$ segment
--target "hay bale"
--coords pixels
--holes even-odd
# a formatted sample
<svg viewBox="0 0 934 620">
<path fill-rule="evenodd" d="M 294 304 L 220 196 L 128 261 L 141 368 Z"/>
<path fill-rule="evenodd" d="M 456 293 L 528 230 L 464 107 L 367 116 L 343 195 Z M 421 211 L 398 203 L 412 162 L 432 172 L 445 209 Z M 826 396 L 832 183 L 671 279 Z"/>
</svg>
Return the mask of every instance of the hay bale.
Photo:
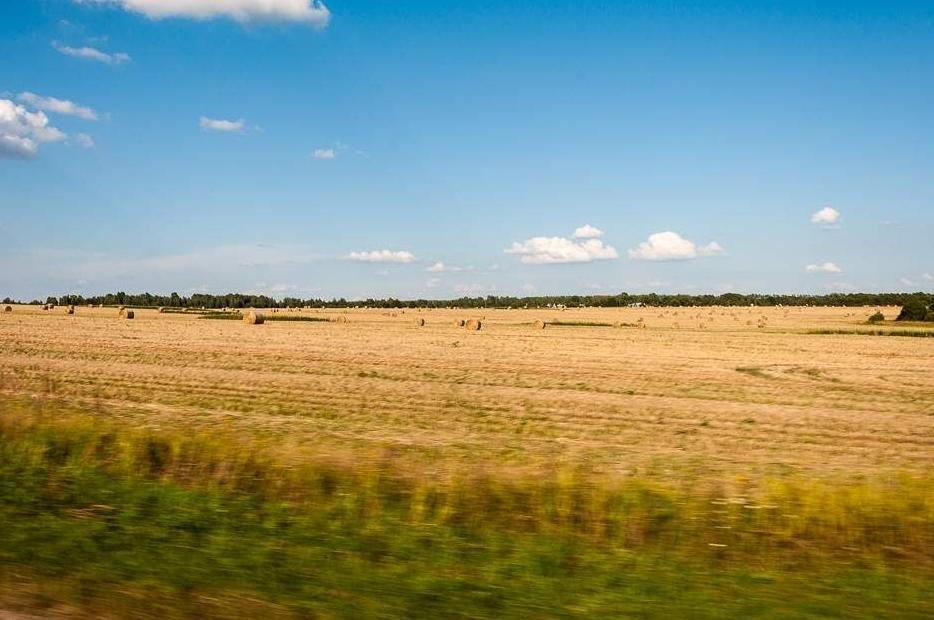
<svg viewBox="0 0 934 620">
<path fill-rule="evenodd" d="M 330 318 L 330 322 L 341 323 L 346 323 L 348 322 L 348 318 L 344 315 L 338 315 L 340 316 L 332 317 Z"/>
<path fill-rule="evenodd" d="M 482 326 L 480 319 L 471 319 L 465 322 L 465 328 L 469 331 L 479 331 Z"/>
<path fill-rule="evenodd" d="M 453 324 L 457 327 L 464 327 L 466 323 L 467 322 L 463 319 L 455 319 Z"/>
<path fill-rule="evenodd" d="M 265 319 L 263 314 L 259 312 L 252 311 L 244 315 L 243 320 L 246 323 L 252 325 L 262 325 Z"/>
<path fill-rule="evenodd" d="M 10 305 L 6 305 L 3 310 L 4 312 L 8 313 L 12 312 L 12 308 Z"/>
<path fill-rule="evenodd" d="M 424 318 L 419 318 L 415 320 L 416 327 L 417 326 L 422 327 L 426 323 Z"/>
<path fill-rule="evenodd" d="M 124 313 L 125 313 L 127 309 L 126 306 L 122 305 L 118 307 L 118 315 L 122 317 Z"/>
<path fill-rule="evenodd" d="M 546 325 L 546 323 L 542 320 L 536 320 L 533 324 L 533 329 L 539 330 L 544 329 L 545 329 Z"/>
<path fill-rule="evenodd" d="M 65 314 L 70 315 L 74 315 L 75 313 L 75 309 L 73 305 L 71 305 L 66 308 L 65 313 Z"/>
<path fill-rule="evenodd" d="M 161 313 L 165 313 L 165 311 L 166 311 L 164 307 L 158 307 L 157 311 L 161 314 Z"/>
<path fill-rule="evenodd" d="M 121 318 L 129 320 L 135 318 L 135 314 L 133 310 L 125 309 L 125 308 L 121 311 L 120 316 Z"/>
</svg>

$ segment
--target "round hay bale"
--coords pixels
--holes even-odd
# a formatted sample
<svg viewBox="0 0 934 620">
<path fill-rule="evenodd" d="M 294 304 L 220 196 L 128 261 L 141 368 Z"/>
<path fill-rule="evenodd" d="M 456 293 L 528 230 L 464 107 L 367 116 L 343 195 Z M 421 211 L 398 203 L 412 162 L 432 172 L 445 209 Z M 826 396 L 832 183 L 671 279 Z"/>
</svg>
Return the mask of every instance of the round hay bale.
<svg viewBox="0 0 934 620">
<path fill-rule="evenodd" d="M 121 318 L 127 319 L 128 320 L 133 319 L 135 318 L 135 314 L 133 310 L 124 309 L 120 314 Z"/>
<path fill-rule="evenodd" d="M 252 325 L 262 325 L 265 319 L 263 314 L 259 312 L 252 312 L 252 311 L 243 316 L 243 321 L 246 323 Z"/>
<path fill-rule="evenodd" d="M 165 308 L 163 307 L 158 307 L 158 313 L 165 313 Z"/>
<path fill-rule="evenodd" d="M 545 329 L 546 325 L 546 323 L 542 320 L 536 320 L 533 324 L 533 329 L 540 330 Z"/>
<path fill-rule="evenodd" d="M 469 331 L 477 331 L 481 329 L 482 325 L 480 319 L 471 319 L 465 322 L 465 328 Z"/>
<path fill-rule="evenodd" d="M 126 307 L 127 306 L 122 305 L 118 307 L 118 314 L 121 316 L 123 316 L 124 312 L 127 310 Z"/>
<path fill-rule="evenodd" d="M 464 327 L 466 323 L 467 322 L 463 319 L 455 319 L 453 324 L 457 327 Z"/>
<path fill-rule="evenodd" d="M 49 306 L 46 304 L 42 306 L 42 310 L 44 311 L 48 311 L 49 310 Z"/>
<path fill-rule="evenodd" d="M 75 310 L 74 306 L 71 305 L 66 308 L 65 313 L 65 314 L 69 315 L 73 315 L 75 314 Z"/>
<path fill-rule="evenodd" d="M 422 327 L 426 323 L 424 318 L 419 318 L 415 320 L 416 327 L 417 326 Z"/>
<path fill-rule="evenodd" d="M 12 308 L 10 305 L 6 305 L 3 310 L 4 312 L 8 313 L 12 312 Z"/>
<path fill-rule="evenodd" d="M 340 316 L 333 317 L 329 320 L 332 322 L 339 323 L 346 323 L 348 322 L 348 318 L 344 315 L 338 315 Z"/>
</svg>

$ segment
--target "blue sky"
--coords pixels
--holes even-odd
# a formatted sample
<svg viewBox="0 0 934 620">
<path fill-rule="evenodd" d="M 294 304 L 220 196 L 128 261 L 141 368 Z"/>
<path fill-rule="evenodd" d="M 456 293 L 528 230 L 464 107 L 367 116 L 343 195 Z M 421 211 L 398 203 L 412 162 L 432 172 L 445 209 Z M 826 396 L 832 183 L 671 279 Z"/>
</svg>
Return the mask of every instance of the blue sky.
<svg viewBox="0 0 934 620">
<path fill-rule="evenodd" d="M 724 2 L 436 2 L 257 0 L 13 0 L 0 7 L 0 254 L 0 298 L 113 291 L 256 292 L 278 295 L 437 297 L 480 294 L 663 292 L 793 292 L 934 290 L 934 4 L 928 2 Z"/>
</svg>

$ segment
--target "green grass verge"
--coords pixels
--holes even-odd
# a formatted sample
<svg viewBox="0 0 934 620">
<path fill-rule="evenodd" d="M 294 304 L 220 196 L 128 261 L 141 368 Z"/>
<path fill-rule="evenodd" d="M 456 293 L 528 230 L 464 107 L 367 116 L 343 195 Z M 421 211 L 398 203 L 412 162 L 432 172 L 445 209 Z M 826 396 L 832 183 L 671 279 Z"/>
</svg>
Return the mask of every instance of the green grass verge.
<svg viewBox="0 0 934 620">
<path fill-rule="evenodd" d="M 295 465 L 277 463 L 277 455 L 200 432 L 156 433 L 107 424 L 61 407 L 0 400 L 0 587 L 26 572 L 40 584 L 55 584 L 44 598 L 116 617 L 247 616 L 244 599 L 270 605 L 264 614 L 287 617 L 422 618 L 820 618 L 926 618 L 932 594 L 932 501 L 930 480 L 895 476 L 871 483 L 768 480 L 739 497 L 662 486 L 650 480 L 604 478 L 575 469 L 521 477 L 466 471 L 439 477 L 387 454 L 341 461 L 308 458 Z"/>
</svg>

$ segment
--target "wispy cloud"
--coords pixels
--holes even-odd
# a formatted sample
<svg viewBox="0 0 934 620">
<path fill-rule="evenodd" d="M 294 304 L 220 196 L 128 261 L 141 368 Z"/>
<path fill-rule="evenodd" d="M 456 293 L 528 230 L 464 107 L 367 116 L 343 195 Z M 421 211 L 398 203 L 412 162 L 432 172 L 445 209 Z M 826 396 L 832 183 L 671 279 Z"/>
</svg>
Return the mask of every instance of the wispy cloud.
<svg viewBox="0 0 934 620">
<path fill-rule="evenodd" d="M 362 262 L 379 263 L 410 263 L 416 258 L 411 252 L 405 251 L 393 251 L 385 250 L 364 251 L 352 252 L 346 257 L 350 260 Z"/>
<path fill-rule="evenodd" d="M 78 48 L 62 45 L 53 40 L 52 44 L 53 48 L 64 55 L 91 60 L 105 64 L 112 65 L 120 65 L 131 61 L 131 57 L 125 53 L 108 53 L 93 47 L 87 46 Z"/>
<path fill-rule="evenodd" d="M 75 116 L 82 119 L 92 121 L 98 120 L 98 115 L 96 111 L 88 107 L 81 106 L 69 100 L 65 100 L 52 97 L 45 97 L 29 92 L 23 92 L 16 96 L 19 101 L 26 104 L 35 109 L 59 114 Z"/>
<path fill-rule="evenodd" d="M 95 4 L 110 5 L 154 19 L 173 18 L 186 18 L 200 20 L 206 20 L 220 17 L 233 19 L 239 22 L 288 21 L 305 23 L 315 27 L 322 28 L 329 24 L 330 12 L 320 0 L 74 0 L 80 4 Z"/>
<path fill-rule="evenodd" d="M 333 148 L 323 149 L 318 148 L 313 151 L 312 155 L 313 159 L 326 160 L 336 159 L 336 153 Z"/>
<path fill-rule="evenodd" d="M 826 262 L 818 264 L 810 264 L 805 267 L 805 270 L 809 273 L 831 273 L 835 274 L 842 273 L 842 269 L 833 262 Z"/>
<path fill-rule="evenodd" d="M 238 133 L 244 131 L 245 121 L 241 119 L 234 121 L 219 119 L 213 119 L 205 116 L 201 116 L 199 122 L 200 128 L 204 130 L 231 133 Z"/>
<path fill-rule="evenodd" d="M 689 260 L 701 257 L 715 256 L 724 253 L 723 247 L 715 241 L 700 246 L 676 233 L 671 231 L 651 234 L 646 241 L 642 242 L 635 248 L 628 250 L 629 258 L 635 260 L 658 261 L 674 261 Z"/>
<path fill-rule="evenodd" d="M 77 133 L 74 137 L 76 143 L 80 146 L 84 148 L 93 148 L 95 144 L 91 136 L 85 133 Z"/>
</svg>

